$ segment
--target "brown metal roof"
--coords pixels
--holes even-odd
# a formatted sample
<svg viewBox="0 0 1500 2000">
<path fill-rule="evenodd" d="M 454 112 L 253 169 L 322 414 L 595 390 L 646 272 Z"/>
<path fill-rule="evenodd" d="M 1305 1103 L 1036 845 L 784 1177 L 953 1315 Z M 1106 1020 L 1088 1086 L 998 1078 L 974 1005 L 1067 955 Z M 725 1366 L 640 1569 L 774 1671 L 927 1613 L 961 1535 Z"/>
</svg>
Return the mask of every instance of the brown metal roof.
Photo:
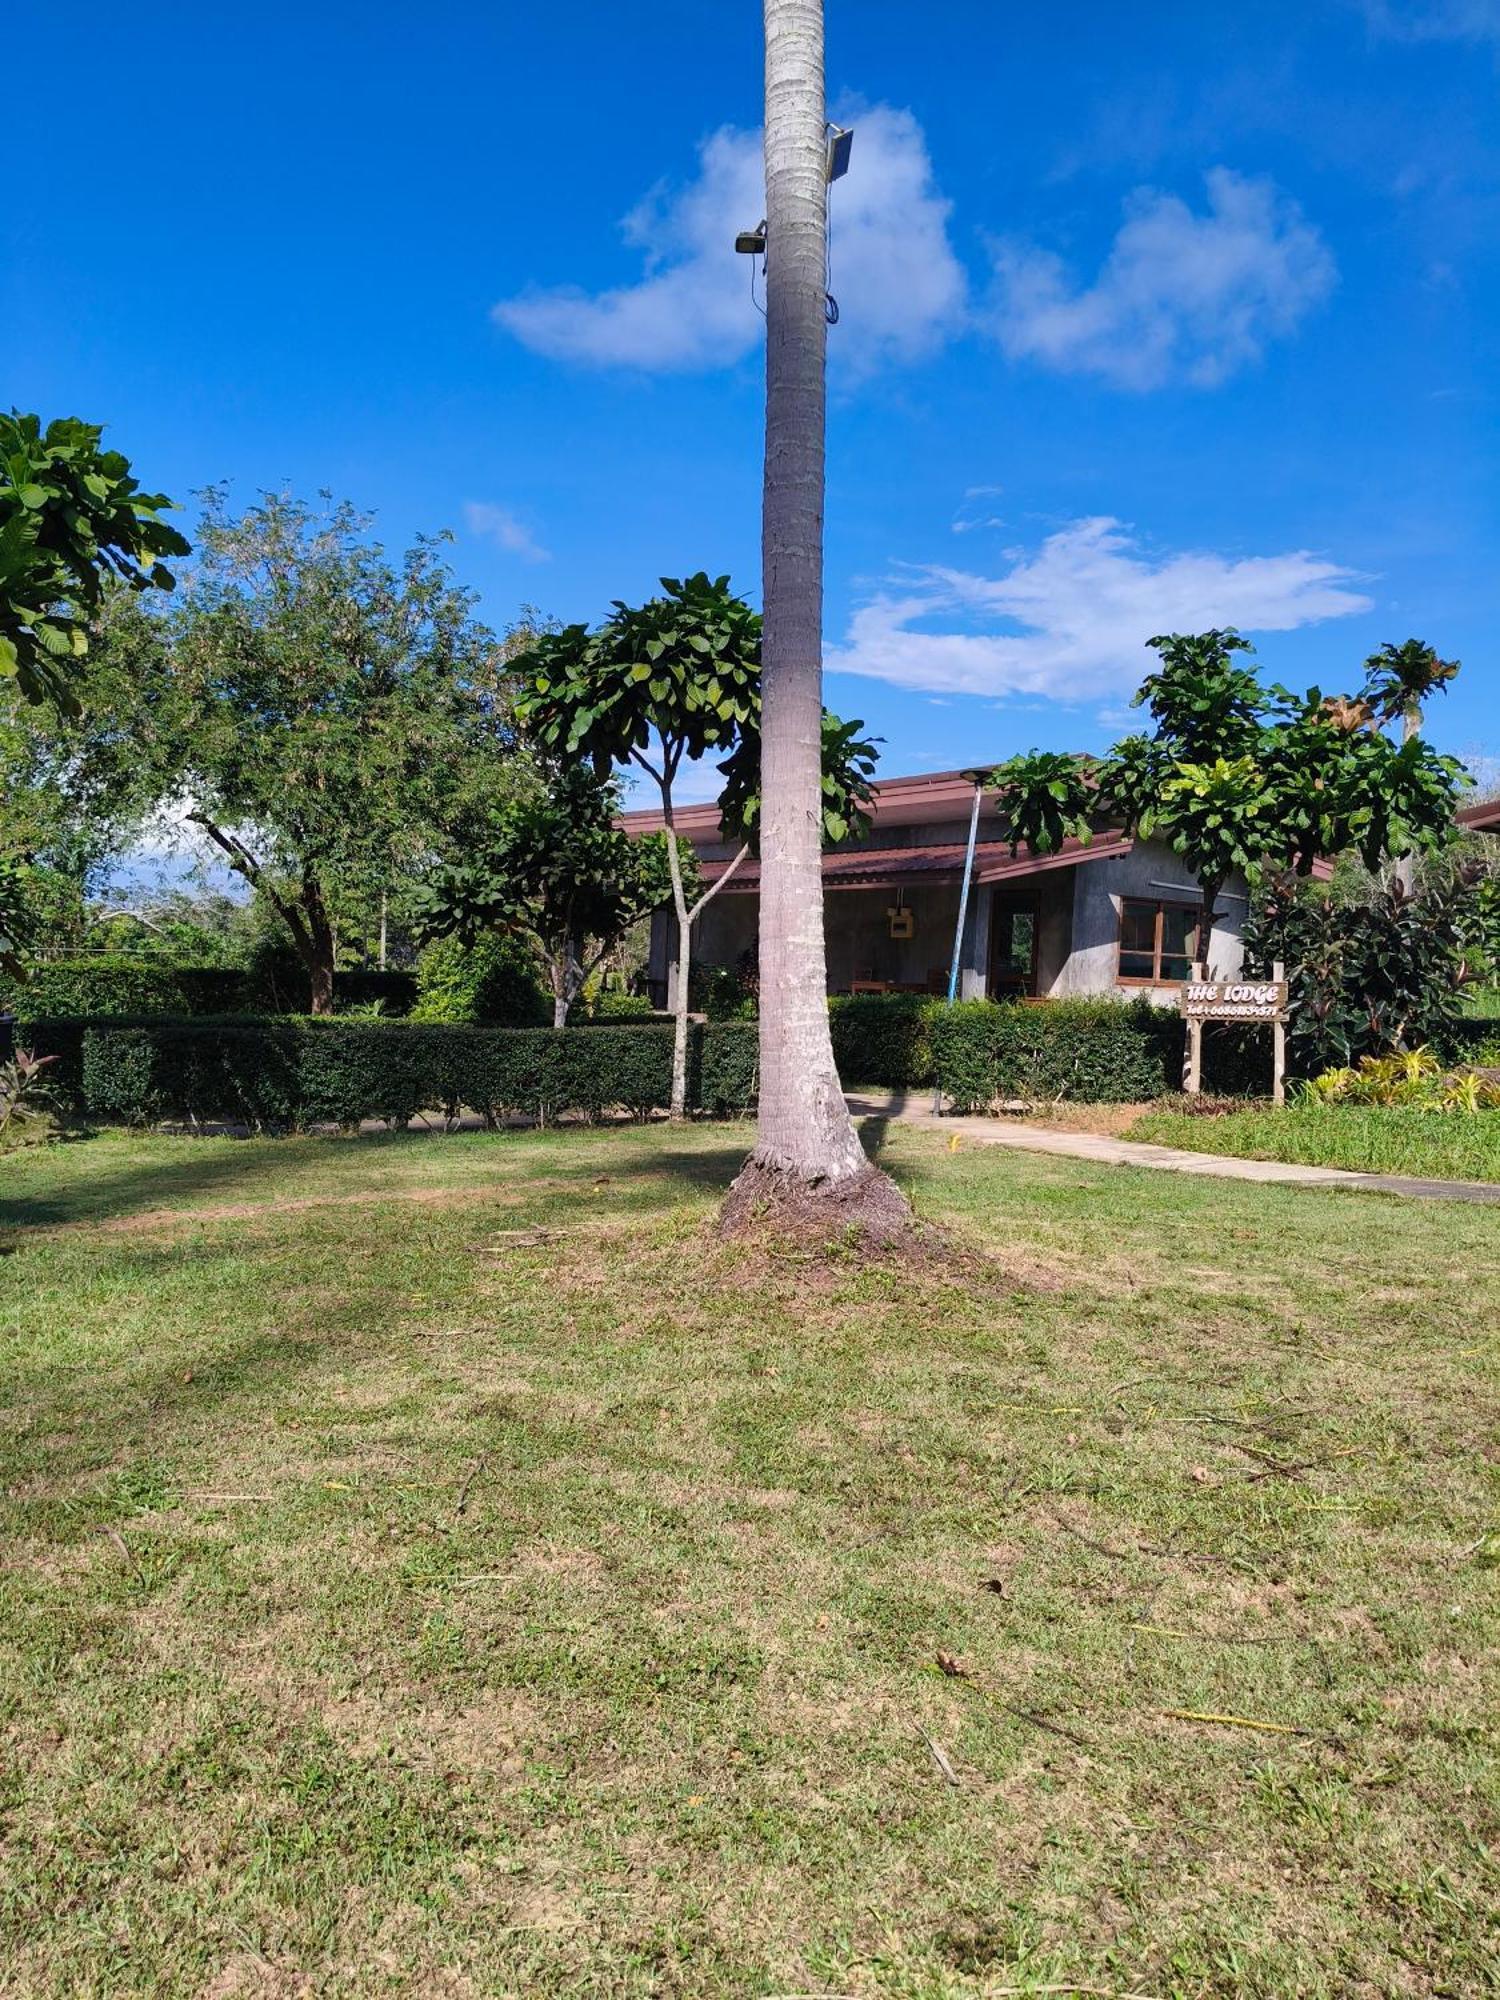
<svg viewBox="0 0 1500 2000">
<path fill-rule="evenodd" d="M 907 776 L 877 779 L 872 786 L 872 820 L 883 827 L 958 818 L 966 820 L 971 812 L 974 788 L 972 778 L 956 771 Z M 720 834 L 717 805 L 705 804 L 678 808 L 674 816 L 679 834 L 693 840 L 712 843 Z M 631 834 L 644 834 L 660 830 L 663 824 L 659 807 L 622 813 L 619 823 Z"/>
<path fill-rule="evenodd" d="M 907 848 L 852 849 L 824 854 L 822 876 L 828 888 L 881 888 L 902 886 L 916 881 L 955 885 L 962 881 L 966 843 Z M 1087 846 L 1069 839 L 1054 855 L 1013 854 L 1007 842 L 976 843 L 974 881 L 989 884 L 1129 853 L 1132 841 L 1110 834 Z M 746 859 L 723 886 L 723 895 L 756 892 L 760 881 L 759 862 Z M 710 882 L 722 875 L 729 864 L 725 860 L 703 863 L 702 874 Z"/>
<path fill-rule="evenodd" d="M 1500 798 L 1461 809 L 1457 816 L 1459 824 L 1471 830 L 1486 831 L 1500 831 Z"/>
</svg>

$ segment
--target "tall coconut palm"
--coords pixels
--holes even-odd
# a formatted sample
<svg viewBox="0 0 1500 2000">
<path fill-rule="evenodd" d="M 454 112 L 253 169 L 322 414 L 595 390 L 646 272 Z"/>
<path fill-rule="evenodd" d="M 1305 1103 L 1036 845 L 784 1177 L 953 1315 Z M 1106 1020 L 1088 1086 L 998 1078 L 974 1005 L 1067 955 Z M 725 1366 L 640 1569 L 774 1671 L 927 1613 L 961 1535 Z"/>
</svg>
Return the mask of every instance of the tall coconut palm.
<svg viewBox="0 0 1500 2000">
<path fill-rule="evenodd" d="M 843 1098 L 832 1051 L 828 1018 L 821 862 L 821 648 L 825 422 L 827 202 L 823 0 L 764 0 L 765 95 L 767 395 L 763 507 L 762 772 L 760 947 L 760 1088 L 757 1145 L 726 1203 L 725 1226 L 736 1226 L 767 1205 L 861 1224 L 870 1233 L 888 1237 L 909 1226 L 909 1210 L 895 1185 L 867 1162 Z"/>
</svg>

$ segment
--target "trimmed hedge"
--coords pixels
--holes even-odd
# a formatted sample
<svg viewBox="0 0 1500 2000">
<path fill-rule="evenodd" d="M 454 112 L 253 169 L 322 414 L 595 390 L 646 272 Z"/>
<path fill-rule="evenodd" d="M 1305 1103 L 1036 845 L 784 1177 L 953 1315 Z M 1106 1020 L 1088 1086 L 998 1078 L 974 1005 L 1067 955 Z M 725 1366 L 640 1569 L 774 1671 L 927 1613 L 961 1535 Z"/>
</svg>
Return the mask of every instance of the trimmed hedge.
<svg viewBox="0 0 1500 2000">
<path fill-rule="evenodd" d="M 160 1018 L 35 1018 L 20 1030 L 25 1043 L 61 1058 L 50 1076 L 58 1102 L 78 1113 L 129 1122 L 243 1122 L 264 1131 L 377 1118 L 401 1124 L 419 1111 L 455 1112 L 465 1106 L 496 1120 L 508 1114 L 597 1116 L 616 1107 L 640 1115 L 669 1102 L 672 1031 L 669 1023 L 583 1023 L 564 1031 L 334 1018 L 232 1016 Z M 923 996 L 860 996 L 831 1003 L 835 1052 L 846 1083 L 920 1089 L 937 1080 L 955 1110 L 982 1108 L 998 1100 L 1141 1101 L 1179 1089 L 1185 1030 L 1177 1013 L 1145 1003 L 1080 998 L 1037 1005 L 984 1001 L 955 1004 Z M 713 1115 L 736 1114 L 754 1102 L 758 1078 L 758 1024 L 731 1022 L 694 1026 L 688 1091 L 692 1105 Z M 1268 1093 L 1271 1042 L 1266 1032 L 1224 1025 L 1204 1035 L 1205 1088 L 1220 1095 Z"/>
<path fill-rule="evenodd" d="M 283 1011 L 282 1000 L 289 999 L 304 1011 L 310 1002 L 306 979 L 299 973 L 289 984 L 272 978 L 266 968 L 196 967 L 112 954 L 33 964 L 24 985 L 7 988 L 0 997 L 0 1012 L 11 1008 L 27 1020 L 67 1016 L 210 1016 Z M 416 1000 L 416 976 L 408 972 L 355 969 L 335 974 L 335 1005 L 358 1005 L 380 1000 L 392 1015 L 405 1015 Z"/>
<path fill-rule="evenodd" d="M 1139 1101 L 1181 1088 L 1184 1026 L 1176 1010 L 1103 997 L 1052 1000 L 1039 1004 L 982 1000 L 948 1004 L 943 997 L 916 995 L 838 996 L 829 1002 L 834 1053 L 844 1082 L 902 1089 L 928 1088 L 939 1080 L 957 1109 L 989 1104 L 997 1098 Z M 1268 1094 L 1272 1048 L 1265 1033 L 1228 1025 L 1209 1029 L 1204 1040 L 1205 1086 L 1222 1094 Z"/>
<path fill-rule="evenodd" d="M 829 1003 L 831 1037 L 839 1073 L 846 1085 L 876 1084 L 894 1088 L 928 1086 L 934 1081 L 934 1060 L 929 1024 L 935 1013 L 945 1008 L 946 1002 L 924 994 L 834 996 Z"/>
<path fill-rule="evenodd" d="M 956 1112 L 984 1109 L 998 1100 L 1097 1102 L 1140 1102 L 1180 1089 L 1185 1029 L 1178 1012 L 1138 1000 L 1129 1002 L 1085 998 L 1050 1001 L 1042 1005 L 981 1001 L 935 1005 L 927 1021 L 936 1079 Z M 1204 1034 L 1204 1086 L 1220 1094 L 1269 1093 L 1271 1052 L 1269 1035 L 1227 1026 Z"/>
<path fill-rule="evenodd" d="M 35 1022 L 29 1032 L 37 1047 L 62 1058 L 53 1074 L 58 1099 L 76 1113 L 119 1123 L 238 1123 L 273 1132 L 331 1123 L 347 1130 L 370 1118 L 401 1126 L 421 1110 L 452 1116 L 465 1106 L 496 1122 L 509 1115 L 594 1117 L 619 1108 L 639 1117 L 666 1106 L 670 1098 L 672 1032 L 669 1026 L 592 1026 L 585 1030 L 507 1029 L 336 1019 L 228 1017 Z M 757 1034 L 753 1024 L 713 1024 L 694 1028 L 689 1079 L 693 1103 L 718 1115 L 742 1111 L 754 1100 Z"/>
</svg>

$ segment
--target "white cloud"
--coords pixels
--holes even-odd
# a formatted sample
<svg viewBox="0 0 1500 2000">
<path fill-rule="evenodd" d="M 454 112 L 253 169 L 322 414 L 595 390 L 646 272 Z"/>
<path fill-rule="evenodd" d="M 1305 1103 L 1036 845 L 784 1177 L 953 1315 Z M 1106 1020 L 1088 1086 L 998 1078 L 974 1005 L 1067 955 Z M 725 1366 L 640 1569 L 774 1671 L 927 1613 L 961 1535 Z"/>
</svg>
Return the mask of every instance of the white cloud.
<svg viewBox="0 0 1500 2000">
<path fill-rule="evenodd" d="M 528 526 L 509 509 L 492 503 L 469 501 L 464 506 L 465 523 L 471 534 L 490 541 L 503 551 L 515 555 L 528 562 L 549 561 L 551 552 L 540 544 Z"/>
<path fill-rule="evenodd" d="M 1406 41 L 1447 39 L 1469 41 L 1500 40 L 1500 0 L 1363 0 L 1363 10 L 1371 30 L 1384 38 Z"/>
<path fill-rule="evenodd" d="M 1079 520 L 1048 537 L 1037 551 L 1010 550 L 1003 574 L 988 576 L 942 567 L 917 569 L 854 613 L 843 643 L 827 652 L 829 670 L 863 675 L 920 690 L 988 695 L 1037 694 L 1070 702 L 1116 696 L 1133 690 L 1154 660 L 1143 648 L 1154 633 L 1232 626 L 1248 632 L 1282 631 L 1367 610 L 1372 601 L 1352 588 L 1357 574 L 1308 551 L 1235 558 L 1208 552 L 1148 553 L 1126 527 L 1109 517 Z"/>
<path fill-rule="evenodd" d="M 534 290 L 496 305 L 494 318 L 526 345 L 543 354 L 584 364 L 673 372 L 708 369 L 738 361 L 760 343 L 763 323 L 750 298 L 750 261 L 733 250 L 734 235 L 760 221 L 765 207 L 761 135 L 725 127 L 702 143 L 697 178 L 675 193 L 659 187 L 624 219 L 624 234 L 644 254 L 645 274 L 634 284 L 593 292 L 574 286 Z M 831 275 L 843 318 L 830 340 L 830 354 L 862 371 L 884 362 L 913 360 L 932 350 L 962 315 L 966 280 L 946 235 L 949 205 L 936 191 L 923 133 L 909 111 L 877 105 L 844 114 L 856 127 L 851 169 L 831 193 Z"/>
<path fill-rule="evenodd" d="M 1259 357 L 1268 341 L 1286 335 L 1333 288 L 1335 264 L 1317 231 L 1271 183 L 1217 167 L 1207 173 L 1208 211 L 1199 215 L 1177 196 L 1140 188 L 1127 202 L 1127 216 L 1093 284 L 1078 287 L 1057 255 L 1024 243 L 1003 242 L 996 249 L 997 294 L 994 329 L 1007 355 L 1066 372 L 1097 374 L 1127 388 L 1145 390 L 1177 378 L 1210 387 Z"/>
</svg>

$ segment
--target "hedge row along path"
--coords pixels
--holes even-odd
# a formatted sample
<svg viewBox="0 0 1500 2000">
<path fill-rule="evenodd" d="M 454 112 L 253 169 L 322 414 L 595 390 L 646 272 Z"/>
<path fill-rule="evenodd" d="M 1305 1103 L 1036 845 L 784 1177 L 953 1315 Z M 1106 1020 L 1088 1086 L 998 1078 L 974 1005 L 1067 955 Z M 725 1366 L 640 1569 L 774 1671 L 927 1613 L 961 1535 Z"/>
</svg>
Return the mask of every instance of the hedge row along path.
<svg viewBox="0 0 1500 2000">
<path fill-rule="evenodd" d="M 1102 1164 L 1131 1166 L 1244 1181 L 1351 1188 L 1359 1191 L 1500 1205 L 1500 1184 L 1378 1174 L 1302 1164 L 1201 1153 L 1162 1145 L 1084 1132 L 1056 1130 L 997 1118 L 933 1114 L 930 1093 L 911 1094 L 899 1092 L 847 1094 L 850 1110 L 858 1117 L 899 1119 L 976 1143 L 1074 1157 Z"/>
</svg>

